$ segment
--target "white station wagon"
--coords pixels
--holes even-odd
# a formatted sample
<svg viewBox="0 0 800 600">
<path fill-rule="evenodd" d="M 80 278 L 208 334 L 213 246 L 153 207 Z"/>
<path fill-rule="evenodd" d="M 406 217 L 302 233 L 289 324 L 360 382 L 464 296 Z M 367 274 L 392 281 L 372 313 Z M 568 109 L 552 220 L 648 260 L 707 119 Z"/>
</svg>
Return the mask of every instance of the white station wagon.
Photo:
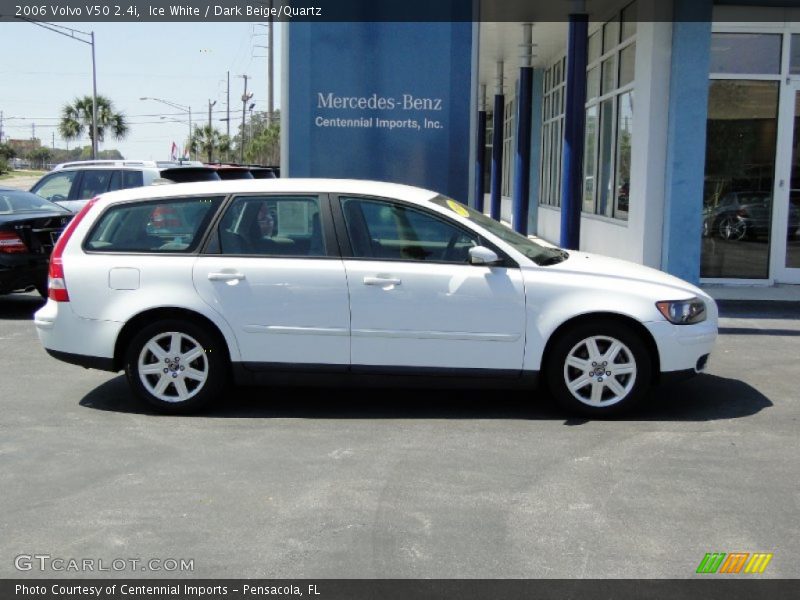
<svg viewBox="0 0 800 600">
<path fill-rule="evenodd" d="M 703 371 L 718 332 L 715 301 L 693 285 L 653 269 L 614 259 L 556 248 L 531 240 L 451 199 L 426 190 L 394 184 L 349 180 L 279 179 L 191 183 L 111 192 L 90 201 L 62 234 L 51 256 L 48 301 L 34 316 L 40 340 L 53 357 L 85 367 L 125 372 L 135 394 L 163 412 L 189 412 L 220 396 L 228 379 L 244 384 L 365 382 L 383 385 L 534 386 L 540 378 L 554 397 L 570 410 L 594 417 L 615 413 L 645 398 L 653 382 Z"/>
</svg>

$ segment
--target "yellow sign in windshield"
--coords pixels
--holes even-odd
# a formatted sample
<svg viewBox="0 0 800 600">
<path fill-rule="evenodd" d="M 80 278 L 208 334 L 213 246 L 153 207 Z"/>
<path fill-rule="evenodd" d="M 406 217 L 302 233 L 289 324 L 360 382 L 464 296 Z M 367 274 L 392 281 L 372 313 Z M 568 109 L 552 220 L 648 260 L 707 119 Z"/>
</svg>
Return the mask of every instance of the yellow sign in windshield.
<svg viewBox="0 0 800 600">
<path fill-rule="evenodd" d="M 460 216 L 467 218 L 471 217 L 470 216 L 468 210 L 463 206 L 454 200 L 449 199 L 445 202 L 451 210 Z"/>
</svg>

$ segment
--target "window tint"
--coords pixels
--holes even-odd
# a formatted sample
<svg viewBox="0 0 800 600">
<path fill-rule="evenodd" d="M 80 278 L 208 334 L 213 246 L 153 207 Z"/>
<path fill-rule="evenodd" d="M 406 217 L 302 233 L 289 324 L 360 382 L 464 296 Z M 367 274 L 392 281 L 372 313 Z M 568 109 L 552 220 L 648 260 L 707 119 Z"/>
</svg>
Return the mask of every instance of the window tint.
<svg viewBox="0 0 800 600">
<path fill-rule="evenodd" d="M 342 205 L 348 233 L 355 257 L 383 260 L 405 260 L 460 263 L 469 263 L 469 248 L 480 245 L 478 236 L 423 211 L 390 202 L 355 198 L 342 198 Z"/>
<path fill-rule="evenodd" d="M 84 171 L 78 192 L 77 199 L 89 199 L 108 190 L 111 177 L 114 171 L 109 169 L 104 170 L 90 170 Z"/>
<path fill-rule="evenodd" d="M 90 251 L 163 253 L 190 252 L 195 250 L 214 213 L 222 201 L 222 197 L 202 197 L 189 199 L 172 199 L 117 205 L 109 209 L 95 226 L 84 244 L 84 248 Z"/>
<path fill-rule="evenodd" d="M 35 186 L 32 191 L 42 197 L 52 201 L 67 200 L 69 197 L 69 193 L 73 182 L 77 174 L 77 171 L 65 171 L 59 173 L 53 174 L 46 177 Z"/>
<path fill-rule="evenodd" d="M 221 220 L 218 229 L 218 247 L 221 254 L 309 257 L 321 257 L 327 255 L 323 230 L 321 225 L 319 199 L 315 196 L 264 196 L 258 197 L 244 196 L 235 198 Z"/>
<path fill-rule="evenodd" d="M 143 175 L 142 171 L 134 170 L 122 170 L 122 188 L 127 189 L 135 187 L 139 187 L 143 186 Z"/>
<path fill-rule="evenodd" d="M 122 172 L 115 170 L 112 174 L 109 186 L 107 191 L 114 191 L 118 190 L 122 188 Z"/>
</svg>

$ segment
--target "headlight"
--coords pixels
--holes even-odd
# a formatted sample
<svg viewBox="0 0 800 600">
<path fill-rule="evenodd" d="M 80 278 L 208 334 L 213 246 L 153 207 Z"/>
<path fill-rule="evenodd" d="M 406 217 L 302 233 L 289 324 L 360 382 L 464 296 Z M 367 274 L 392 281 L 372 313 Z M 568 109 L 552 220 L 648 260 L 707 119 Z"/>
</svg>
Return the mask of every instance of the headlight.
<svg viewBox="0 0 800 600">
<path fill-rule="evenodd" d="M 703 321 L 707 318 L 705 303 L 700 299 L 696 297 L 685 300 L 673 301 L 664 301 L 656 302 L 656 306 L 661 314 L 669 321 L 674 324 L 681 325 L 695 324 Z"/>
</svg>

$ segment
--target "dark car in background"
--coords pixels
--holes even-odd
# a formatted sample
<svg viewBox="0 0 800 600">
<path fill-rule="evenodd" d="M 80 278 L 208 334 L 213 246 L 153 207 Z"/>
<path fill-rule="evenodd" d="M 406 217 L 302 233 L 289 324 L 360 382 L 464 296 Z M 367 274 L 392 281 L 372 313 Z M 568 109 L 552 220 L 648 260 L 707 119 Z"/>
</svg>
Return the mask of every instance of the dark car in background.
<svg viewBox="0 0 800 600">
<path fill-rule="evenodd" d="M 37 289 L 44 298 L 47 294 L 47 285 L 49 257 L 58 237 L 72 218 L 70 211 L 29 192 L 4 187 L 0 187 L 0 294 Z"/>
<path fill-rule="evenodd" d="M 205 166 L 211 169 L 215 170 L 220 179 L 225 180 L 252 179 L 256 178 L 251 172 L 249 167 L 243 165 L 215 163 L 205 163 Z"/>
<path fill-rule="evenodd" d="M 754 239 L 768 236 L 770 231 L 772 214 L 772 195 L 768 192 L 741 191 L 729 193 L 723 196 L 715 207 L 708 207 L 705 212 L 703 228 L 703 232 L 706 237 L 717 236 L 724 240 L 737 241 L 745 238 Z M 790 238 L 795 237 L 800 226 L 800 212 L 794 205 L 790 203 L 787 231 Z"/>
<path fill-rule="evenodd" d="M 263 166 L 250 165 L 248 168 L 254 179 L 273 179 L 279 177 L 278 173 L 274 167 L 267 167 Z"/>
<path fill-rule="evenodd" d="M 98 160 L 68 162 L 56 166 L 53 171 L 45 175 L 32 187 L 30 191 L 73 212 L 78 212 L 88 200 L 102 193 L 160 183 L 181 183 L 203 181 L 218 181 L 220 178 L 216 170 L 195 161 L 186 162 L 121 160 Z"/>
</svg>

